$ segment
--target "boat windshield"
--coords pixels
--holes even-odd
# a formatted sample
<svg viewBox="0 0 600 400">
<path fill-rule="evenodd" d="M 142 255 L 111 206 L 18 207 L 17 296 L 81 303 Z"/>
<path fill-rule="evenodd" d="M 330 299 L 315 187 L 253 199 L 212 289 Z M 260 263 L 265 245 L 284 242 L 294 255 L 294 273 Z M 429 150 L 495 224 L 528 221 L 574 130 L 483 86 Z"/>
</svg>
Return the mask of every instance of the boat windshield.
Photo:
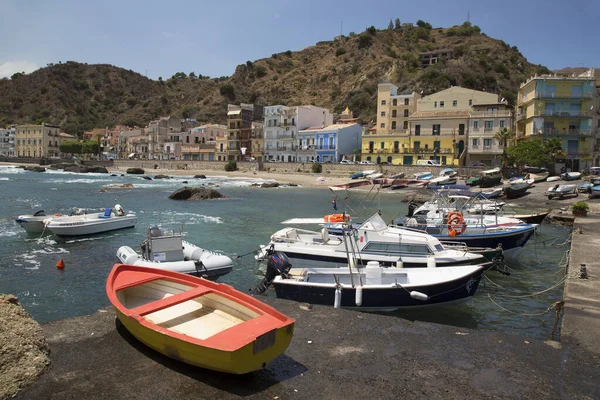
<svg viewBox="0 0 600 400">
<path fill-rule="evenodd" d="M 380 215 L 376 213 L 362 224 L 359 229 L 378 231 L 385 230 L 387 227 L 387 225 Z"/>
</svg>

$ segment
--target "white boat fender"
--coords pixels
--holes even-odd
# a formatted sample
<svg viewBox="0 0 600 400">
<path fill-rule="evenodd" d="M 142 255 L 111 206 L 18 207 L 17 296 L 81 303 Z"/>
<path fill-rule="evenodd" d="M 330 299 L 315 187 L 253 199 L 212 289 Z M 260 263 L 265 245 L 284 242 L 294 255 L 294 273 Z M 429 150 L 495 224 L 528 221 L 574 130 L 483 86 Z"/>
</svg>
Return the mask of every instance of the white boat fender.
<svg viewBox="0 0 600 400">
<path fill-rule="evenodd" d="M 415 291 L 411 291 L 410 294 L 411 297 L 418 300 L 425 301 L 429 300 L 429 297 L 425 294 L 421 292 Z"/>
<path fill-rule="evenodd" d="M 336 287 L 335 291 L 334 304 L 334 308 L 338 308 L 337 309 L 341 308 L 341 305 L 342 291 L 341 287 Z"/>
<path fill-rule="evenodd" d="M 404 261 L 400 260 L 396 262 L 396 268 L 403 268 L 403 262 Z"/>
<path fill-rule="evenodd" d="M 363 287 L 359 285 L 359 286 L 356 287 L 355 298 L 355 300 L 356 306 L 360 307 L 362 304 Z"/>
</svg>

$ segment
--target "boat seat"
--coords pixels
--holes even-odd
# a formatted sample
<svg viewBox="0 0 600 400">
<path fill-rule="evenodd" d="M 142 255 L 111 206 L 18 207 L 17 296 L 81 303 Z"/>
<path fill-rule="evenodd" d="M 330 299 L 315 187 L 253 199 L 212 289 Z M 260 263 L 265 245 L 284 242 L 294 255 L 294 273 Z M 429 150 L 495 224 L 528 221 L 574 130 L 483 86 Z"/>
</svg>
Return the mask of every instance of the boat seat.
<svg viewBox="0 0 600 400">
<path fill-rule="evenodd" d="M 107 208 L 104 213 L 104 214 L 98 217 L 99 218 L 105 219 L 106 218 L 111 218 L 112 208 Z"/>
<path fill-rule="evenodd" d="M 191 290 L 180 293 L 158 300 L 130 309 L 131 315 L 138 316 L 143 316 L 184 302 L 201 296 L 212 291 L 211 289 L 202 286 Z"/>
</svg>

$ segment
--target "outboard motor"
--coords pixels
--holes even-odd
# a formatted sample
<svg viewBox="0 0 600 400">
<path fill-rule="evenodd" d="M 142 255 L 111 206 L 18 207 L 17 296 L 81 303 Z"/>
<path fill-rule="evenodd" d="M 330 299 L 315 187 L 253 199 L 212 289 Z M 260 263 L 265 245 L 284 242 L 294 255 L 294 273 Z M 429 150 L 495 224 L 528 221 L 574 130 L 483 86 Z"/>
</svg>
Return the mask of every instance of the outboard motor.
<svg viewBox="0 0 600 400">
<path fill-rule="evenodd" d="M 414 212 L 419 206 L 418 204 L 414 203 L 411 202 L 408 206 L 408 208 L 407 217 L 410 218 L 413 216 Z"/>
<path fill-rule="evenodd" d="M 118 216 L 124 216 L 125 214 L 124 210 L 122 206 L 118 204 L 117 203 L 114 207 L 114 208 L 116 211 Z"/>
<path fill-rule="evenodd" d="M 254 289 L 254 293 L 260 294 L 265 292 L 274 280 L 276 276 L 280 275 L 285 276 L 289 272 L 292 267 L 292 265 L 288 257 L 284 253 L 280 252 L 275 252 L 269 256 L 267 263 L 267 268 L 265 276 L 259 285 Z"/>
<path fill-rule="evenodd" d="M 148 236 L 151 237 L 159 237 L 163 236 L 163 234 L 161 230 L 156 226 L 152 226 L 154 227 L 149 228 L 148 232 Z"/>
</svg>

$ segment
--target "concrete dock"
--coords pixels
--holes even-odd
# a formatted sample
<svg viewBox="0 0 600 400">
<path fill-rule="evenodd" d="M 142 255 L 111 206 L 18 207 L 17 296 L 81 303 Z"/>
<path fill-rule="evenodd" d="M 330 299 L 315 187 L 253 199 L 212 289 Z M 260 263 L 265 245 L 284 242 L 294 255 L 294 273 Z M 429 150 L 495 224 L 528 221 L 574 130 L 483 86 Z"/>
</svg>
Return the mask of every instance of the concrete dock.
<svg viewBox="0 0 600 400">
<path fill-rule="evenodd" d="M 600 215 L 595 214 L 590 216 L 576 218 L 574 226 L 571 247 L 569 277 L 565 283 L 564 294 L 564 312 L 561 333 L 561 340 L 564 344 L 568 344 L 583 348 L 596 358 L 600 358 L 600 256 L 597 252 L 600 248 Z M 585 264 L 588 279 L 579 278 L 581 264 Z"/>
<path fill-rule="evenodd" d="M 518 335 L 473 330 L 420 322 L 412 322 L 394 317 L 316 306 L 311 309 L 302 309 L 298 303 L 262 297 L 268 303 L 297 320 L 294 339 L 287 351 L 264 370 L 243 376 L 233 376 L 192 367 L 165 357 L 147 348 L 132 337 L 116 320 L 112 308 L 103 309 L 93 315 L 52 322 L 42 326 L 51 350 L 52 364 L 36 383 L 18 394 L 18 399 L 188 399 L 192 398 L 307 399 L 423 398 L 464 399 L 514 398 L 551 399 L 568 398 L 595 399 L 600 397 L 600 359 L 576 343 L 563 344 L 533 340 Z"/>
</svg>

